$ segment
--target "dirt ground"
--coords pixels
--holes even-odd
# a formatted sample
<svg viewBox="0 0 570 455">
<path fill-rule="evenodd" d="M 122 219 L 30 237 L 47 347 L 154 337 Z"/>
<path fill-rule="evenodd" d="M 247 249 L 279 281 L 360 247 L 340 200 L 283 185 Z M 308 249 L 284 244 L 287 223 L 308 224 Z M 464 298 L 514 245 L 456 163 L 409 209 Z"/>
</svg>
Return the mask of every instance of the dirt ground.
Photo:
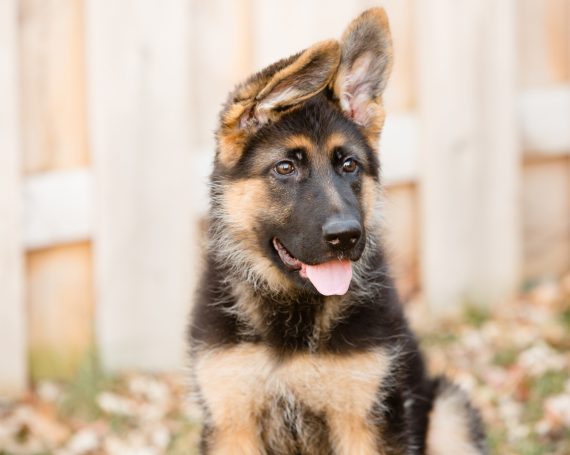
<svg viewBox="0 0 570 455">
<path fill-rule="evenodd" d="M 444 321 L 431 321 L 420 296 L 407 304 L 411 323 L 419 335 L 432 372 L 448 374 L 467 391 L 481 411 L 488 430 L 489 443 L 494 454 L 509 455 L 570 455 L 570 272 L 563 279 L 539 284 L 530 288 L 515 299 L 487 310 L 469 307 L 462 314 Z M 195 455 L 200 425 L 200 412 L 187 398 L 189 389 L 182 374 L 154 375 L 137 372 L 109 378 L 101 372 L 95 359 L 82 367 L 75 379 L 69 383 L 41 382 L 22 400 L 15 402 L 0 399 L 0 455 L 159 455 Z"/>
</svg>

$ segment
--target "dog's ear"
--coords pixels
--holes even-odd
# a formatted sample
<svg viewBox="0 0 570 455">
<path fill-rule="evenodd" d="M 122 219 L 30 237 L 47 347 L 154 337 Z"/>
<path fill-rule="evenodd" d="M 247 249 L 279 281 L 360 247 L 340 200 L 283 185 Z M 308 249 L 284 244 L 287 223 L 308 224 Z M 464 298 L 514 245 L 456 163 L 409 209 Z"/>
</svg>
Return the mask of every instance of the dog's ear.
<svg viewBox="0 0 570 455">
<path fill-rule="evenodd" d="M 351 23 L 343 35 L 341 41 L 341 60 L 338 72 L 334 80 L 333 91 L 343 112 L 356 123 L 361 126 L 369 138 L 378 135 L 382 127 L 384 118 L 381 96 L 386 86 L 392 65 L 392 43 L 387 16 L 383 8 L 373 8 L 364 12 Z"/>
<path fill-rule="evenodd" d="M 272 65 L 254 76 L 237 88 L 231 96 L 228 104 L 222 112 L 221 127 L 218 133 L 220 158 L 230 164 L 238 159 L 245 139 L 270 121 L 275 121 L 286 112 L 321 91 L 331 83 L 340 61 L 340 45 L 335 39 L 319 43 L 296 55 Z"/>
<path fill-rule="evenodd" d="M 332 40 L 319 43 L 304 51 L 289 65 L 275 73 L 269 81 L 255 97 L 255 102 L 250 111 L 241 120 L 243 126 L 249 122 L 256 124 L 263 124 L 288 108 L 292 107 L 313 96 L 325 88 L 332 78 L 338 66 L 340 58 L 340 48 L 338 42 Z"/>
</svg>

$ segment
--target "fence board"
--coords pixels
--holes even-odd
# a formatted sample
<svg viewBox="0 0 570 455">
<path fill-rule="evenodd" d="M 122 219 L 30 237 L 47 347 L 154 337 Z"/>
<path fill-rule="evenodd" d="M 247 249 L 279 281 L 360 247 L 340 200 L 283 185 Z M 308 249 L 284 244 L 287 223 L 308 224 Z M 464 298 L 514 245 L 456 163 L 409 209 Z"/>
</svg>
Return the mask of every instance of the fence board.
<svg viewBox="0 0 570 455">
<path fill-rule="evenodd" d="M 30 177 L 49 171 L 74 168 L 87 165 L 89 160 L 87 144 L 84 59 L 83 1 L 55 0 L 21 0 L 20 5 L 19 43 L 22 92 L 22 136 L 23 170 Z M 26 288 L 31 354 L 31 371 L 34 378 L 49 376 L 70 376 L 86 355 L 92 342 L 92 331 L 87 329 L 92 326 L 92 286 L 77 287 L 77 282 L 65 279 L 61 274 L 71 262 L 78 277 L 91 274 L 91 248 L 85 243 L 69 248 L 65 246 L 50 249 L 47 255 L 45 251 L 31 250 L 27 252 Z M 49 229 L 48 219 L 43 219 L 43 228 Z M 77 249 L 81 250 L 81 260 L 77 260 Z M 64 196 L 64 201 L 70 202 L 73 198 Z M 44 197 L 54 196 L 54 193 L 45 193 Z M 26 207 L 26 215 L 34 207 Z M 35 246 L 48 246 L 40 243 Z"/>
<path fill-rule="evenodd" d="M 550 157 L 546 159 L 542 155 L 526 160 L 524 167 L 522 196 L 523 214 L 522 226 L 524 242 L 524 278 L 531 280 L 561 276 L 570 270 L 570 156 L 562 157 Z"/>
<path fill-rule="evenodd" d="M 18 118 L 17 47 L 17 0 L 5 0 L 0 3 L 0 101 L 0 151 L 2 158 L 0 170 L 0 245 L 0 395 L 21 393 L 26 387 L 26 348 L 23 294 L 22 245 L 20 226 L 21 212 L 20 185 L 20 156 Z"/>
<path fill-rule="evenodd" d="M 31 377 L 35 380 L 45 378 L 72 378 L 80 365 L 89 359 L 89 355 L 93 345 L 93 308 L 94 302 L 92 257 L 90 244 L 85 242 L 47 248 L 35 251 L 29 255 L 27 261 L 28 279 L 26 285 L 28 299 L 30 303 L 30 310 L 28 314 Z"/>
<path fill-rule="evenodd" d="M 278 60 L 289 56 L 302 50 L 318 41 L 334 38 L 339 38 L 350 20 L 354 17 L 363 9 L 359 2 L 333 1 L 319 0 L 308 2 L 301 0 L 294 0 L 285 2 L 279 1 L 253 0 L 253 8 L 254 14 L 253 27 L 255 39 L 254 43 L 253 60 L 256 69 L 260 69 Z"/>
<path fill-rule="evenodd" d="M 193 242 L 195 237 L 192 201 L 194 187 L 190 132 L 194 121 L 190 114 L 191 61 L 190 4 L 187 0 L 171 0 L 163 2 L 124 2 L 89 0 L 87 4 L 88 36 L 89 112 L 95 177 L 97 182 L 96 195 L 95 257 L 97 298 L 96 323 L 97 342 L 105 365 L 112 369 L 124 368 L 167 369 L 182 366 L 185 348 L 184 331 L 191 297 L 190 288 L 194 281 L 197 252 Z"/>
<path fill-rule="evenodd" d="M 537 87 L 566 82 L 570 82 L 570 0 L 520 0 L 517 4 L 519 66 L 520 83 L 524 87 Z"/>
<path fill-rule="evenodd" d="M 520 157 L 517 142 L 515 115 L 515 76 L 516 72 L 514 15 L 515 1 L 473 0 L 458 2 L 454 0 L 439 0 L 431 2 L 418 2 L 418 38 L 422 156 L 420 165 L 423 285 L 428 302 L 435 311 L 454 311 L 462 301 L 491 302 L 507 295 L 515 290 L 518 283 L 520 247 L 518 199 Z"/>
<path fill-rule="evenodd" d="M 70 168 L 88 165 L 89 160 L 87 144 L 85 94 L 83 8 L 83 0 L 20 0 L 20 60 L 22 87 L 21 109 L 23 130 L 22 134 L 23 160 L 24 169 L 28 174 L 57 169 Z"/>
<path fill-rule="evenodd" d="M 209 149 L 209 160 L 213 159 L 214 145 L 214 132 L 218 124 L 218 117 L 221 106 L 225 101 L 228 93 L 233 87 L 253 71 L 252 52 L 254 38 L 251 27 L 252 15 L 251 0 L 222 0 L 207 2 L 195 0 L 191 2 L 192 8 L 189 24 L 191 28 L 190 57 L 193 64 L 191 94 L 194 111 L 199 114 L 194 117 L 192 144 L 200 149 Z"/>
</svg>

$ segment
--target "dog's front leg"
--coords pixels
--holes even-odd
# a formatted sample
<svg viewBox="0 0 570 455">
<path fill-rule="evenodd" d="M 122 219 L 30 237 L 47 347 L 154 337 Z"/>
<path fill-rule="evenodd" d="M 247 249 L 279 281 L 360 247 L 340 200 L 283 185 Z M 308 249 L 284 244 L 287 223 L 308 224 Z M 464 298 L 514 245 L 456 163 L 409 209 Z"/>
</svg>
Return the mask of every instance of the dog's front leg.
<svg viewBox="0 0 570 455">
<path fill-rule="evenodd" d="M 206 455 L 264 455 L 265 451 L 260 434 L 260 418 L 265 400 L 264 384 L 266 383 L 270 366 L 265 349 L 249 344 L 240 345 L 201 352 L 196 357 L 195 369 L 197 386 L 200 399 L 204 406 L 209 429 L 204 435 L 203 445 Z"/>
<path fill-rule="evenodd" d="M 260 440 L 256 422 L 242 420 L 239 425 L 215 424 L 212 431 L 203 445 L 206 449 L 205 453 L 209 455 L 264 455 L 265 451 Z"/>
<path fill-rule="evenodd" d="M 383 451 L 379 448 L 375 428 L 368 420 L 366 415 L 357 415 L 349 413 L 334 413 L 327 419 L 329 424 L 331 439 L 335 455 L 383 455 Z"/>
</svg>

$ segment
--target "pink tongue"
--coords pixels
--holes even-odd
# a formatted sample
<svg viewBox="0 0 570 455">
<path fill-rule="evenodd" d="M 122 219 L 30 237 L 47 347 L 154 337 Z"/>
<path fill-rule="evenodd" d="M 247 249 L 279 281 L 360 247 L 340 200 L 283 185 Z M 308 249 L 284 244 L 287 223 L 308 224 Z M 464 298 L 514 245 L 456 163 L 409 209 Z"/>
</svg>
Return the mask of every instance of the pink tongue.
<svg viewBox="0 0 570 455">
<path fill-rule="evenodd" d="M 335 260 L 314 266 L 303 264 L 301 274 L 306 275 L 318 291 L 322 294 L 327 296 L 334 295 L 344 295 L 348 290 L 352 277 L 352 263 L 348 260 Z"/>
</svg>

